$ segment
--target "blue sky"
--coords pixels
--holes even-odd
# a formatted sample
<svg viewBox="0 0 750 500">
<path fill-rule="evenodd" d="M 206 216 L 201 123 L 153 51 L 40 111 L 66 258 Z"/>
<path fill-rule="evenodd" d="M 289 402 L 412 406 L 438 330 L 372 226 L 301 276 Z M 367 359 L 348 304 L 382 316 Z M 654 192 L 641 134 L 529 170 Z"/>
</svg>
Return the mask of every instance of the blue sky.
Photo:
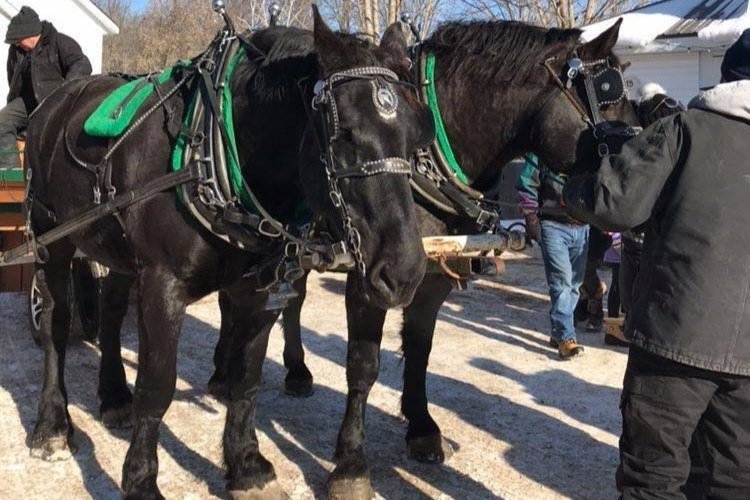
<svg viewBox="0 0 750 500">
<path fill-rule="evenodd" d="M 131 4 L 136 11 L 140 11 L 144 9 L 147 5 L 148 4 L 148 0 L 131 0 Z"/>
</svg>

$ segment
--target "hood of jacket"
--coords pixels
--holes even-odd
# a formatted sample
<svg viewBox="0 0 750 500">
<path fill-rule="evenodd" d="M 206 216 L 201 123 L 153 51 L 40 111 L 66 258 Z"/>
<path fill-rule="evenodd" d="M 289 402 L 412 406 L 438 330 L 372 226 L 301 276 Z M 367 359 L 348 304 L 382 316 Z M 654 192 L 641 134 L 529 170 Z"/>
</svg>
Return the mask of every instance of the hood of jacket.
<svg viewBox="0 0 750 500">
<path fill-rule="evenodd" d="M 46 21 L 42 21 L 42 27 L 41 34 L 40 43 L 47 43 L 57 34 L 57 30 L 50 22 Z"/>
<path fill-rule="evenodd" d="M 740 80 L 735 82 L 719 84 L 712 88 L 701 92 L 691 101 L 688 107 L 691 109 L 701 109 L 718 113 L 750 122 L 750 80 Z"/>
</svg>

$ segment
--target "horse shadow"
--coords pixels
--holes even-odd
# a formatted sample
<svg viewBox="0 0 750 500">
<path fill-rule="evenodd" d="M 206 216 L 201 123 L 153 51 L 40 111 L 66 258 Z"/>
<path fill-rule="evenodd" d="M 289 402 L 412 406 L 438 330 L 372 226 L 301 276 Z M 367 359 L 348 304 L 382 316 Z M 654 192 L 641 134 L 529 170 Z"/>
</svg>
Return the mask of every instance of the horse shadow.
<svg viewBox="0 0 750 500">
<path fill-rule="evenodd" d="M 571 418 L 583 423 L 613 434 L 619 434 L 620 428 L 619 418 L 614 420 L 600 411 L 603 401 L 610 407 L 618 407 L 621 390 L 616 388 L 592 383 L 574 376 L 563 370 L 556 369 L 530 374 L 521 373 L 511 367 L 492 359 L 480 358 L 473 358 L 469 364 L 490 374 L 516 381 L 523 386 L 539 405 L 558 409 Z M 569 395 L 576 394 L 575 398 Z"/>
<path fill-rule="evenodd" d="M 283 365 L 268 356 L 264 363 L 262 381 L 257 403 L 256 430 L 271 440 L 288 462 L 296 466 L 316 498 L 325 498 L 328 478 L 333 466 L 330 461 L 333 456 L 337 434 L 343 417 L 347 393 L 335 388 L 317 384 L 312 398 L 293 398 L 283 395 L 283 382 L 286 371 Z M 372 488 L 384 498 L 430 498 L 426 494 L 404 477 L 398 470 L 402 470 L 428 484 L 445 495 L 453 497 L 488 498 L 497 496 L 480 483 L 450 467 L 437 467 L 414 463 L 406 455 L 403 425 L 398 417 L 368 404 L 367 413 L 367 431 L 379 437 L 378 459 L 370 461 Z M 202 341 L 194 336 L 216 340 L 217 328 L 193 316 L 187 316 L 182 342 L 193 344 Z M 209 355 L 202 355 L 200 360 L 193 359 L 194 363 L 202 365 L 201 369 L 179 374 L 186 382 L 194 387 L 205 386 L 213 366 Z M 346 342 L 333 335 L 335 342 L 326 342 L 322 349 L 330 352 L 332 358 L 339 358 L 334 363 L 342 367 L 346 356 Z M 289 465 L 276 461 L 277 473 L 288 469 Z M 270 335 L 277 335 L 281 333 L 276 327 Z M 337 409 L 332 414 L 331 407 Z"/>
<path fill-rule="evenodd" d="M 584 432 L 540 411 L 525 406 L 500 395 L 487 393 L 468 383 L 431 372 L 428 376 L 428 399 L 431 404 L 453 412 L 465 422 L 487 433 L 509 447 L 503 454 L 508 464 L 524 476 L 567 497 L 578 498 L 601 498 L 605 490 L 611 489 L 611 496 L 615 496 L 614 478 L 617 456 L 617 448 L 601 442 Z M 308 351 L 338 364 L 344 357 L 335 358 L 335 354 L 346 350 L 345 340 L 335 335 L 322 336 L 305 328 L 302 337 Z M 401 353 L 381 348 L 381 371 L 378 382 L 397 391 L 402 391 L 401 368 Z M 593 470 L 580 467 L 579 461 L 582 450 L 586 450 L 587 462 L 612 465 L 597 466 L 601 473 L 597 476 Z M 449 466 L 449 462 L 442 467 L 433 466 L 430 470 L 438 484 L 446 479 L 440 477 Z M 455 493 L 464 498 L 475 498 L 482 495 L 470 490 Z M 523 430 L 516 429 L 514 422 L 524 421 Z M 462 447 L 472 446 L 472 443 L 457 443 Z M 450 439 L 450 429 L 443 429 Z M 368 407 L 368 424 L 372 408 Z M 556 474 L 551 471 L 565 471 Z M 535 429 L 532 434 L 527 429 Z"/>
</svg>

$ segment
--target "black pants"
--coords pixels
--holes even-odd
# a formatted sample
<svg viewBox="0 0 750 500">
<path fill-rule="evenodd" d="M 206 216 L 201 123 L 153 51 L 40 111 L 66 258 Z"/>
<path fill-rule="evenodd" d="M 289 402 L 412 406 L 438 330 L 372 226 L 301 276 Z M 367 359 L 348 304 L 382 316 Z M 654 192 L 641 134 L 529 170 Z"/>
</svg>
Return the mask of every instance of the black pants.
<svg viewBox="0 0 750 500">
<path fill-rule="evenodd" d="M 623 427 L 620 443 L 620 464 L 617 481 L 623 499 L 684 499 L 681 489 L 687 480 L 690 470 L 689 447 L 694 431 L 707 472 L 704 494 L 711 499 L 750 499 L 750 377 L 723 374 L 704 370 L 674 362 L 631 346 L 624 383 L 621 404 Z"/>
<path fill-rule="evenodd" d="M 19 131 L 26 127 L 28 120 L 28 113 L 25 105 L 23 99 L 19 97 L 8 104 L 0 110 L 0 168 L 20 168 L 20 162 L 17 147 L 17 135 Z"/>
</svg>

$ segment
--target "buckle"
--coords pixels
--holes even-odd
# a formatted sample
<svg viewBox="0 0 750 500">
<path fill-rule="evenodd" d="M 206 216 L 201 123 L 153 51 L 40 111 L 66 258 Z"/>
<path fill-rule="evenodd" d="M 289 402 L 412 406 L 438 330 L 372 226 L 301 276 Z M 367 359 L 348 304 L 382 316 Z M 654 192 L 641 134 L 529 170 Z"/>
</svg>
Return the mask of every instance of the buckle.
<svg viewBox="0 0 750 500">
<path fill-rule="evenodd" d="M 480 231 L 486 231 L 492 228 L 495 224 L 499 216 L 496 212 L 491 212 L 480 208 L 479 214 L 476 220 L 476 223 Z"/>
<path fill-rule="evenodd" d="M 260 223 L 259 223 L 257 228 L 258 232 L 265 236 L 272 238 L 277 238 L 281 236 L 282 232 L 274 227 L 267 219 L 261 219 Z M 263 227 L 265 223 L 266 227 Z"/>
</svg>

